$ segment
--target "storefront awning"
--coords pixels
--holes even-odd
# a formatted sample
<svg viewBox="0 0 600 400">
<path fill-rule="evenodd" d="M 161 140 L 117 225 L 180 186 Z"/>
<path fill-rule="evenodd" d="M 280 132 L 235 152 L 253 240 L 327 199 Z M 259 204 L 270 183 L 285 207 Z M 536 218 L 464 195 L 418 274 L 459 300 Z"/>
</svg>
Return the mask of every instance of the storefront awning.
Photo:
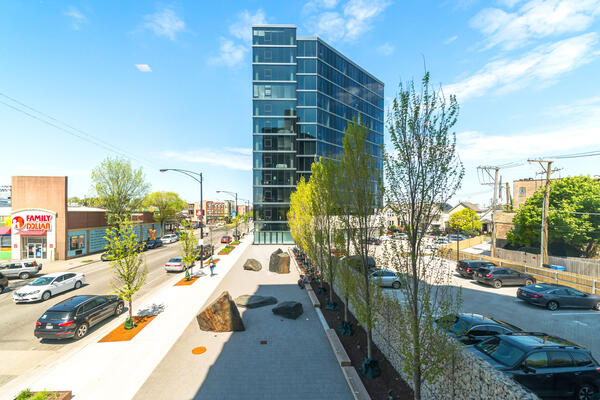
<svg viewBox="0 0 600 400">
<path fill-rule="evenodd" d="M 10 235 L 11 233 L 11 228 L 9 227 L 0 227 L 0 235 Z"/>
<path fill-rule="evenodd" d="M 47 231 L 45 230 L 28 230 L 26 231 L 22 231 L 18 233 L 22 236 L 46 236 Z"/>
</svg>

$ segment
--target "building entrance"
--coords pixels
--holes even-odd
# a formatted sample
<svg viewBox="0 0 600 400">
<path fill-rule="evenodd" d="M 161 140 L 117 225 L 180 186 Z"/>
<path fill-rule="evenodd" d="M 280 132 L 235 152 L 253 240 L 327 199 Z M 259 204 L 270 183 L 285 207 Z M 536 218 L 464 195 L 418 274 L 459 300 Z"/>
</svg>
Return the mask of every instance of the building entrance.
<svg viewBox="0 0 600 400">
<path fill-rule="evenodd" d="M 46 236 L 22 236 L 21 239 L 22 259 L 47 259 L 47 243 Z"/>
</svg>

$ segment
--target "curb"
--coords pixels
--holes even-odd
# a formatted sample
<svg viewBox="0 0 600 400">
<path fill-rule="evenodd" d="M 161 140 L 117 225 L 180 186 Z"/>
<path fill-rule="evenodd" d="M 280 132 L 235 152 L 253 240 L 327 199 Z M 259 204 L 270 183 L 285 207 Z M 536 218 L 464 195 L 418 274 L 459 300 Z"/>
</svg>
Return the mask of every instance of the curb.
<svg viewBox="0 0 600 400">
<path fill-rule="evenodd" d="M 320 308 L 320 303 L 309 283 L 305 288 L 310 301 L 313 305 L 325 332 L 333 352 L 338 362 L 351 392 L 355 400 L 372 400 L 358 374 L 355 367 L 352 366 L 349 358 L 335 331 L 329 327 L 324 317 Z M 301 271 L 296 261 L 290 246 L 288 252 L 294 266 L 300 275 Z"/>
</svg>

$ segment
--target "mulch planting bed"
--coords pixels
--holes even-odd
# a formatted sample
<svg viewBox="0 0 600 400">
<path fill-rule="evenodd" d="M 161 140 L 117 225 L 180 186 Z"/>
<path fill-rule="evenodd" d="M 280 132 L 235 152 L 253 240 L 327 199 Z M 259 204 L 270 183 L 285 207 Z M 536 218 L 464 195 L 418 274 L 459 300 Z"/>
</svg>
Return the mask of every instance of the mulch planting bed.
<svg viewBox="0 0 600 400">
<path fill-rule="evenodd" d="M 193 276 L 188 280 L 184 277 L 173 286 L 188 286 L 193 284 L 199 277 L 197 276 Z"/>
<path fill-rule="evenodd" d="M 106 342 L 129 341 L 134 337 L 158 315 L 145 315 L 143 316 L 133 316 L 133 319 L 136 326 L 132 329 L 126 330 L 123 323 L 121 324 L 111 332 L 100 340 L 98 342 Z"/>
<path fill-rule="evenodd" d="M 372 348 L 373 358 L 378 361 L 381 372 L 380 376 L 373 379 L 365 378 L 360 372 L 360 367 L 367 355 L 366 332 L 358 323 L 350 311 L 349 318 L 354 328 L 354 334 L 351 336 L 343 336 L 336 332 L 348 355 L 354 367 L 356 368 L 366 389 L 373 400 L 388 399 L 388 391 L 392 390 L 392 398 L 396 400 L 413 399 L 413 391 L 379 350 L 375 344 L 372 344 Z M 329 299 L 329 286 L 326 282 L 322 285 L 328 290 L 323 294 L 317 294 L 319 283 L 311 282 L 314 291 L 318 298 L 321 305 L 321 310 L 330 328 L 336 329 L 342 323 L 344 316 L 344 304 L 334 291 L 334 300 L 338 306 L 338 310 L 333 311 L 324 309 Z"/>
</svg>

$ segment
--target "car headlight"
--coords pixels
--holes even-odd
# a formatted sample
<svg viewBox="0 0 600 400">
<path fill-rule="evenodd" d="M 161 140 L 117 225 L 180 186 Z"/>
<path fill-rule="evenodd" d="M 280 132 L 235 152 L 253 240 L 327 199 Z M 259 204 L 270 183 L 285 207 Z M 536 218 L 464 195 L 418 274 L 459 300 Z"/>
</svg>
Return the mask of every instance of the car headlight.
<svg viewBox="0 0 600 400">
<path fill-rule="evenodd" d="M 31 294 L 36 294 L 40 292 L 40 290 L 36 290 L 30 293 Z"/>
</svg>

